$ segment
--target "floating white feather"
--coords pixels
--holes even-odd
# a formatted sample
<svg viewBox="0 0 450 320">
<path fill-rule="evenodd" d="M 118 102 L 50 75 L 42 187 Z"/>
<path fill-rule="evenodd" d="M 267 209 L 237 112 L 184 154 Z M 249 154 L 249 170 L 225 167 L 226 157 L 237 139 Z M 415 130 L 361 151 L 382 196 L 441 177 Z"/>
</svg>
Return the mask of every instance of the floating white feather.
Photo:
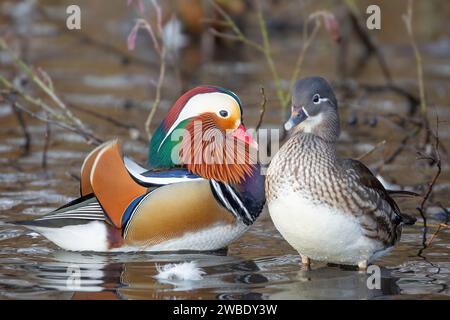
<svg viewBox="0 0 450 320">
<path fill-rule="evenodd" d="M 202 269 L 198 267 L 195 261 L 185 262 L 177 264 L 167 264 L 163 266 L 156 265 L 156 270 L 157 268 L 158 274 L 154 277 L 159 280 L 199 280 L 203 279 L 203 275 L 207 273 L 202 270 Z"/>
</svg>

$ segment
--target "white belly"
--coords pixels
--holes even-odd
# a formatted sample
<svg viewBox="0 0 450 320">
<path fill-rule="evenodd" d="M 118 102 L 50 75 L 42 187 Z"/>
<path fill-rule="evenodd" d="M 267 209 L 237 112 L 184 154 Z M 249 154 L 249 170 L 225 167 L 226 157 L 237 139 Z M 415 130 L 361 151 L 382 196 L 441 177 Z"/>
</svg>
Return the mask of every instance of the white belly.
<svg viewBox="0 0 450 320">
<path fill-rule="evenodd" d="M 155 245 L 149 246 L 129 246 L 116 249 L 114 251 L 146 251 L 150 252 L 173 251 L 212 251 L 224 248 L 241 236 L 249 227 L 243 223 L 239 222 L 235 224 L 219 224 L 203 230 L 187 233 L 178 238 L 171 239 Z"/>
<path fill-rule="evenodd" d="M 184 250 L 197 251 L 212 251 L 224 248 L 241 236 L 249 227 L 241 222 L 223 225 L 219 224 L 207 229 L 185 234 L 180 237 L 165 241 L 159 244 L 150 246 L 133 245 L 110 249 L 108 248 L 107 231 L 105 223 L 101 221 L 96 221 L 86 224 L 66 226 L 61 228 L 52 228 L 29 226 L 28 227 L 40 233 L 63 249 L 73 251 L 95 251 L 99 252 L 112 251 L 120 252 L 141 251 L 157 252 L 160 251 L 180 251 Z"/>
<path fill-rule="evenodd" d="M 369 260 L 376 251 L 383 249 L 380 243 L 369 238 L 363 236 L 362 229 L 356 219 L 350 215 L 324 205 L 316 205 L 297 194 L 292 193 L 277 199 L 268 204 L 270 215 L 276 227 L 285 239 L 300 253 L 314 260 L 353 265 L 365 260 Z"/>
</svg>

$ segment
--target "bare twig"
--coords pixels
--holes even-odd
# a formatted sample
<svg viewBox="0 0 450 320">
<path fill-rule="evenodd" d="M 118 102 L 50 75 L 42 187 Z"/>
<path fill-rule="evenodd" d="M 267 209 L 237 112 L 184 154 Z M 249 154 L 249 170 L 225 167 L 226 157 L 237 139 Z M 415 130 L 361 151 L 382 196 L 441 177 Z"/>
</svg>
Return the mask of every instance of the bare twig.
<svg viewBox="0 0 450 320">
<path fill-rule="evenodd" d="M 358 83 L 349 81 L 345 82 L 341 82 L 335 86 L 342 89 L 347 93 L 352 93 L 357 90 L 360 89 L 370 94 L 382 92 L 390 91 L 401 97 L 406 99 L 409 104 L 409 110 L 408 115 L 413 116 L 416 112 L 417 107 L 420 103 L 420 99 L 412 93 L 401 87 L 392 82 L 388 82 L 385 84 L 371 84 L 358 82 Z"/>
<path fill-rule="evenodd" d="M 440 155 L 439 146 L 440 142 L 439 137 L 439 119 L 440 118 L 436 117 L 436 134 L 433 135 L 435 140 L 434 147 L 434 161 L 436 165 L 437 170 L 431 181 L 428 186 L 427 190 L 421 202 L 419 207 L 417 208 L 422 218 L 424 223 L 423 244 L 425 248 L 427 247 L 426 243 L 427 223 L 427 219 L 425 213 L 425 206 L 431 195 L 434 187 L 441 173 L 442 169 L 441 159 Z"/>
<path fill-rule="evenodd" d="M 56 94 L 53 90 L 53 86 L 51 81 L 48 81 L 48 75 L 46 74 L 45 80 L 42 80 L 34 70 L 24 62 L 20 59 L 11 51 L 9 47 L 3 39 L 0 39 L 0 48 L 6 51 L 10 54 L 13 59 L 16 66 L 26 73 L 31 80 L 54 102 L 58 108 L 59 108 L 65 113 L 66 117 L 72 121 L 83 130 L 89 132 L 90 130 L 86 128 L 82 121 L 73 115 L 73 114 Z"/>
<path fill-rule="evenodd" d="M 23 155 L 28 155 L 30 151 L 31 143 L 31 137 L 25 120 L 23 116 L 23 112 L 16 107 L 16 103 L 12 101 L 11 106 L 11 107 L 14 113 L 15 114 L 21 128 L 24 138 L 25 141 L 23 147 Z"/>
<path fill-rule="evenodd" d="M 312 42 L 319 30 L 321 25 L 319 19 L 314 19 L 314 27 L 311 33 L 308 35 L 308 23 L 311 17 L 305 20 L 303 31 L 303 43 L 302 48 L 298 57 L 293 71 L 291 77 L 289 84 L 289 90 L 293 88 L 295 82 L 298 78 L 303 64 L 306 53 Z M 289 95 L 286 95 L 284 101 L 282 101 L 283 105 L 283 109 L 287 109 L 289 102 Z"/>
<path fill-rule="evenodd" d="M 433 234 L 428 241 L 427 240 L 426 247 L 432 246 L 431 245 L 433 241 L 442 229 L 446 228 L 450 228 L 450 226 L 447 224 L 442 223 L 438 225 L 438 228 Z"/>
<path fill-rule="evenodd" d="M 349 17 L 356 34 L 366 49 L 366 51 L 364 55 L 360 57 L 359 62 L 354 70 L 362 69 L 360 68 L 367 63 L 369 57 L 374 54 L 377 60 L 384 77 L 388 83 L 392 83 L 392 77 L 388 66 L 384 57 L 375 40 L 368 31 L 366 27 L 362 25 L 359 12 L 354 6 L 349 3 L 352 1 L 344 1 L 347 6 Z"/>
<path fill-rule="evenodd" d="M 49 15 L 47 11 L 42 8 L 42 5 L 36 4 L 36 10 L 39 15 L 43 17 L 53 24 L 61 31 L 68 35 L 79 39 L 81 43 L 93 46 L 103 51 L 108 54 L 117 56 L 122 63 L 133 63 L 141 66 L 148 67 L 153 67 L 154 63 L 145 59 L 141 59 L 140 57 L 131 55 L 126 51 L 112 44 L 99 39 L 93 37 L 88 33 L 83 31 L 83 29 L 73 32 L 65 33 L 67 30 L 66 21 L 63 19 L 56 18 L 51 15 Z"/>
<path fill-rule="evenodd" d="M 119 120 L 107 115 L 102 114 L 98 112 L 82 106 L 73 104 L 67 104 L 70 108 L 89 115 L 91 116 L 107 122 L 117 127 L 129 130 L 132 129 L 138 129 L 134 126 L 120 121 Z"/>
<path fill-rule="evenodd" d="M 51 130 L 50 122 L 46 121 L 46 128 L 44 138 L 44 144 L 42 156 L 42 166 L 45 171 L 47 168 L 47 155 L 50 144 L 50 140 Z M 46 118 L 48 118 L 48 116 L 46 113 Z"/>
<path fill-rule="evenodd" d="M 249 40 L 249 39 L 242 35 L 237 35 L 226 33 L 221 32 L 213 28 L 210 28 L 209 31 L 215 36 L 230 40 L 237 41 L 239 41 L 253 48 L 262 53 L 263 53 L 263 48 L 258 44 L 253 41 Z"/>
<path fill-rule="evenodd" d="M 52 124 L 61 128 L 75 133 L 81 136 L 85 139 L 88 144 L 92 144 L 96 145 L 102 142 L 102 141 L 77 127 L 75 127 L 65 122 L 56 120 L 41 116 L 38 114 L 30 110 L 19 103 L 17 101 L 16 106 L 19 110 L 20 110 L 26 113 L 32 117 L 39 120 L 47 123 Z"/>
<path fill-rule="evenodd" d="M 422 128 L 418 126 L 415 130 L 405 135 L 400 142 L 399 146 L 388 156 L 384 158 L 383 163 L 376 168 L 378 172 L 384 165 L 392 163 L 403 151 L 406 148 L 408 141 L 419 134 Z"/>
<path fill-rule="evenodd" d="M 268 32 L 265 20 L 263 15 L 260 1 L 255 2 L 256 6 L 258 23 L 262 39 L 262 44 L 252 40 L 247 37 L 243 33 L 227 12 L 218 5 L 215 0 L 208 0 L 214 8 L 224 20 L 223 24 L 231 28 L 234 34 L 230 34 L 222 33 L 214 29 L 210 29 L 213 35 L 231 40 L 239 41 L 263 54 L 273 78 L 276 91 L 283 113 L 283 107 L 285 99 L 285 91 L 282 86 L 280 76 L 273 60 Z"/>
<path fill-rule="evenodd" d="M 422 116 L 426 117 L 427 110 L 427 106 L 426 102 L 424 82 L 423 75 L 422 58 L 416 42 L 414 37 L 412 24 L 413 12 L 413 0 L 408 0 L 408 5 L 406 14 L 403 15 L 402 18 L 405 24 L 410 40 L 411 45 L 413 49 L 416 62 L 417 70 L 417 77 L 419 88 L 420 103 Z"/>
<path fill-rule="evenodd" d="M 219 21 L 221 25 L 229 27 L 233 33 L 226 33 L 220 32 L 215 29 L 211 28 L 210 31 L 215 36 L 227 39 L 241 42 L 263 54 L 272 77 L 274 83 L 275 89 L 280 105 L 280 111 L 281 120 L 285 121 L 285 113 L 290 101 L 290 92 L 295 82 L 299 76 L 306 53 L 312 41 L 315 37 L 321 25 L 321 18 L 325 21 L 326 25 L 330 21 L 330 17 L 335 17 L 327 11 L 317 11 L 310 15 L 305 21 L 303 36 L 303 45 L 298 57 L 290 78 L 289 85 L 286 89 L 283 85 L 272 55 L 269 35 L 260 0 L 255 2 L 256 11 L 258 24 L 262 40 L 262 44 L 248 38 L 241 30 L 225 10 L 224 11 L 215 0 L 208 0 L 221 17 L 224 21 Z M 308 33 L 307 24 L 313 20 L 315 23 L 312 33 Z"/>
<path fill-rule="evenodd" d="M 162 11 L 160 5 L 156 0 L 152 0 L 151 2 L 155 11 L 156 19 L 155 26 L 156 24 L 156 31 L 150 22 L 150 18 L 145 17 L 144 7 L 141 5 L 139 12 L 140 16 L 128 37 L 128 49 L 133 51 L 135 44 L 136 36 L 139 29 L 144 28 L 149 34 L 153 44 L 154 49 L 158 56 L 160 65 L 158 81 L 156 87 L 154 100 L 150 111 L 145 123 L 145 130 L 148 137 L 151 137 L 151 123 L 156 112 L 160 104 L 162 87 L 164 82 L 166 70 L 166 61 L 167 49 L 163 35 L 163 30 Z"/>
<path fill-rule="evenodd" d="M 265 91 L 263 87 L 261 87 L 260 92 L 261 92 L 261 96 L 260 113 L 259 119 L 255 129 L 257 132 L 260 128 L 263 122 L 264 116 L 265 115 L 267 99 L 265 95 Z"/>
<path fill-rule="evenodd" d="M 4 40 L 0 38 L 0 48 L 8 52 L 13 59 L 15 64 L 21 71 L 26 73 L 35 85 L 36 84 L 51 101 L 54 106 L 52 106 L 42 101 L 41 99 L 32 97 L 19 88 L 17 88 L 8 80 L 4 77 L 0 75 L 0 83 L 9 92 L 1 92 L 5 99 L 10 100 L 13 95 L 21 97 L 27 102 L 41 109 L 46 112 L 48 116 L 47 118 L 39 117 L 42 122 L 51 121 L 60 123 L 62 127 L 71 128 L 78 133 L 81 133 L 88 143 L 99 143 L 102 141 L 93 132 L 84 125 L 84 123 L 71 112 L 66 105 L 57 95 L 54 90 L 52 81 L 51 80 L 47 73 L 40 69 L 37 72 L 14 54 Z M 32 113 L 28 108 L 22 106 L 22 109 Z"/>
<path fill-rule="evenodd" d="M 440 175 L 442 170 L 441 161 L 439 154 L 438 147 L 439 149 L 439 138 L 436 136 L 435 138 L 436 140 L 434 148 L 436 153 L 436 158 L 434 159 L 436 163 L 437 170 L 432 180 L 429 184 L 427 191 L 420 205 L 420 209 L 423 211 L 424 207 L 430 196 L 433 190 L 433 188 L 438 179 Z"/>
<path fill-rule="evenodd" d="M 374 151 L 383 146 L 386 144 L 386 140 L 383 140 L 378 143 L 372 148 L 358 157 L 356 158 L 359 162 L 360 161 L 368 156 L 374 152 Z"/>
<path fill-rule="evenodd" d="M 159 75 L 157 84 L 156 89 L 155 98 L 153 102 L 151 110 L 146 120 L 145 125 L 145 129 L 148 136 L 149 138 L 151 135 L 151 123 L 156 112 L 160 104 L 161 98 L 161 93 L 163 82 L 164 82 L 166 65 L 165 61 L 166 49 L 164 44 L 162 47 L 161 55 L 162 54 L 161 58 Z"/>
<path fill-rule="evenodd" d="M 245 36 L 237 25 L 233 20 L 227 13 L 227 12 L 218 5 L 215 0 L 209 0 L 209 2 L 225 21 L 219 23 L 223 24 L 221 25 L 227 26 L 231 28 L 235 35 L 232 35 L 221 33 L 214 29 L 213 34 L 224 37 L 225 34 L 225 38 L 230 36 L 232 40 L 237 40 L 263 53 L 264 49 L 260 44 L 252 40 Z"/>
<path fill-rule="evenodd" d="M 263 51 L 265 58 L 273 77 L 275 83 L 277 94 L 281 104 L 282 116 L 282 120 L 284 120 L 284 112 L 286 95 L 290 93 L 284 91 L 281 84 L 281 80 L 274 62 L 272 55 L 270 41 L 266 24 L 262 10 L 261 3 L 260 1 L 256 1 L 257 15 L 259 27 L 261 33 L 263 44 Z"/>
</svg>

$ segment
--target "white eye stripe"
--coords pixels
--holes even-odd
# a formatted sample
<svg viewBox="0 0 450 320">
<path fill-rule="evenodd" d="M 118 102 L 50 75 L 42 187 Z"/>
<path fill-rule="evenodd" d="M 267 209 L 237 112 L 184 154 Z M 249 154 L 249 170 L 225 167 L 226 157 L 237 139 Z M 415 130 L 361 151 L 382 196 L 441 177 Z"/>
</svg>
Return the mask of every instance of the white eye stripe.
<svg viewBox="0 0 450 320">
<path fill-rule="evenodd" d="M 309 117 L 309 115 L 305 108 L 303 106 L 302 109 L 306 116 Z"/>
<path fill-rule="evenodd" d="M 315 104 L 319 104 L 323 102 L 329 102 L 329 99 L 327 98 L 320 98 L 322 97 L 318 94 L 315 94 L 313 97 L 313 103 Z M 317 102 L 315 101 L 314 101 L 317 96 L 318 100 Z"/>
<path fill-rule="evenodd" d="M 183 121 L 189 118 L 197 116 L 205 112 L 211 111 L 210 108 L 211 105 L 224 105 L 224 98 L 229 104 L 230 101 L 235 102 L 234 98 L 230 97 L 230 96 L 220 92 L 210 92 L 208 93 L 201 93 L 194 96 L 190 98 L 170 128 L 158 147 L 157 152 L 159 151 L 166 140 L 171 134 L 174 129 Z M 232 112 L 228 111 L 229 115 Z"/>
</svg>

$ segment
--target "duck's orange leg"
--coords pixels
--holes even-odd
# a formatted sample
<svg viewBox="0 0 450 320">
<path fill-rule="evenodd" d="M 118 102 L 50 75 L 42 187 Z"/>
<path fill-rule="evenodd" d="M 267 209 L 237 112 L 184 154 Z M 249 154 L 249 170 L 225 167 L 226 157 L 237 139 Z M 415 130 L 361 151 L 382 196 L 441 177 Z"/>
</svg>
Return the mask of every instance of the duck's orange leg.
<svg viewBox="0 0 450 320">
<path fill-rule="evenodd" d="M 92 165 L 90 176 L 90 184 L 94 194 L 109 218 L 117 228 L 121 228 L 122 216 L 130 203 L 137 197 L 145 193 L 148 190 L 136 183 L 130 176 L 124 164 L 118 141 L 114 140 L 106 144 L 98 153 Z"/>
</svg>

